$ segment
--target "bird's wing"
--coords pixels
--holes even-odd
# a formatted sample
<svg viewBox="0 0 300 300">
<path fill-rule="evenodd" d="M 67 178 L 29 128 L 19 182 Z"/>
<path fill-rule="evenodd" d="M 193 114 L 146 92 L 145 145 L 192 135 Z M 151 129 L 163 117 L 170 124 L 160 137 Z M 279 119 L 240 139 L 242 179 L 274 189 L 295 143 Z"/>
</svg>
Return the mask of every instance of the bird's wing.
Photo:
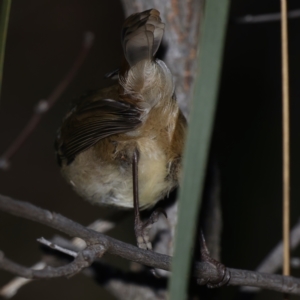
<svg viewBox="0 0 300 300">
<path fill-rule="evenodd" d="M 57 153 L 58 162 L 61 163 L 62 160 L 66 160 L 69 165 L 74 159 L 76 155 L 92 146 L 102 139 L 115 134 L 123 133 L 134 130 L 136 128 L 141 124 L 140 115 L 141 117 L 141 111 L 131 105 L 110 99 L 102 99 L 94 101 L 80 104 L 73 108 L 64 121 L 64 126 L 59 130 L 55 145 Z"/>
</svg>

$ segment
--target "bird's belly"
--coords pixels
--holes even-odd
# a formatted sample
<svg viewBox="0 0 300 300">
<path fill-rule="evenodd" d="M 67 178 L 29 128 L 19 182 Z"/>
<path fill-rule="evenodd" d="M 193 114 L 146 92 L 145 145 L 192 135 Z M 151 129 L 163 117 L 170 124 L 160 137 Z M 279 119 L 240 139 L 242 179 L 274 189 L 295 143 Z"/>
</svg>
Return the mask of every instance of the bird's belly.
<svg viewBox="0 0 300 300">
<path fill-rule="evenodd" d="M 63 167 L 62 172 L 64 176 L 71 184 L 77 193 L 85 199 L 96 204 L 106 204 L 125 207 L 133 207 L 133 187 L 132 164 L 127 164 L 107 163 L 98 158 L 97 160 L 90 160 L 92 148 L 90 149 L 78 155 L 74 161 L 68 166 Z M 172 189 L 174 184 L 167 180 L 168 170 L 168 163 L 164 153 L 152 145 L 148 145 L 145 149 L 140 149 L 138 168 L 139 199 L 141 208 L 146 208 L 152 206 L 161 199 Z"/>
</svg>

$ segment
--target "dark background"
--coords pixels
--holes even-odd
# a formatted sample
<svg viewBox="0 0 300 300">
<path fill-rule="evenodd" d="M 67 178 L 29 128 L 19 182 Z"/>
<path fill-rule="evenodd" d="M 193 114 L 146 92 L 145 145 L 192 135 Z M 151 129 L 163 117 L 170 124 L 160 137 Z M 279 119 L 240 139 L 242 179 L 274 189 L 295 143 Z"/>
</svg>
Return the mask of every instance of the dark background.
<svg viewBox="0 0 300 300">
<path fill-rule="evenodd" d="M 106 215 L 110 211 L 92 206 L 77 196 L 61 177 L 55 161 L 53 146 L 56 132 L 71 100 L 88 90 L 107 85 L 102 76 L 119 65 L 121 50 L 119 38 L 124 15 L 119 1 L 75 0 L 29 0 L 25 1 L 13 0 L 9 25 L 0 113 L 0 154 L 4 151 L 24 126 L 31 115 L 33 107 L 39 100 L 47 97 L 72 64 L 80 49 L 84 31 L 91 31 L 96 35 L 95 43 L 86 61 L 75 79 L 52 110 L 46 114 L 35 132 L 15 156 L 8 171 L 0 173 L 0 193 L 31 202 L 37 205 L 62 214 L 83 224 L 88 224 L 97 218 Z M 227 266 L 254 270 L 281 238 L 282 203 L 281 170 L 281 112 L 280 21 L 261 24 L 238 24 L 235 18 L 250 14 L 280 12 L 280 0 L 234 0 L 232 4 L 225 51 L 225 56 L 217 115 L 214 140 L 222 177 L 222 200 L 224 223 L 223 246 L 223 261 Z M 41 253 L 36 238 L 43 236 L 49 239 L 56 232 L 44 226 L 10 216 L 0 212 L 0 248 L 10 258 L 22 264 L 30 266 L 40 259 Z M 289 20 L 290 56 L 291 122 L 292 190 L 292 225 L 299 219 L 299 150 L 300 107 L 298 99 L 300 92 L 299 82 L 300 72 L 300 19 Z M 81 274 L 69 279 L 58 279 L 34 282 L 23 288 L 14 299 L 100 299 L 115 299 L 90 279 Z M 129 216 L 110 235 L 134 243 L 132 220 Z M 282 299 L 280 294 L 264 291 L 254 299 Z M 238 288 L 223 288 L 222 299 L 232 299 Z M 0 287 L 14 276 L 0 271 Z M 120 259 L 108 257 L 107 259 L 125 268 L 127 263 Z M 289 9 L 300 8 L 299 0 L 289 0 Z M 300 276 L 299 271 L 293 271 L 293 275 Z"/>
</svg>

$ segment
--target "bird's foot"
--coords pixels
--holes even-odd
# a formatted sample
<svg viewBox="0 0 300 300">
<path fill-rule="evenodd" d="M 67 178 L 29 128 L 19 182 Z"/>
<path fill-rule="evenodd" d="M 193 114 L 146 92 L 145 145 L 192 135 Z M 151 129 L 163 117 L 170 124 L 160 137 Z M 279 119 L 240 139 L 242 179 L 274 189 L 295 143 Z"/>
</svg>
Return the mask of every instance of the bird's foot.
<svg viewBox="0 0 300 300">
<path fill-rule="evenodd" d="M 150 216 L 146 221 L 142 221 L 140 218 L 136 218 L 135 221 L 135 233 L 137 241 L 137 244 L 139 248 L 147 250 L 152 250 L 152 245 L 150 241 L 149 240 L 149 231 L 152 227 L 153 224 L 157 222 L 160 215 L 163 214 L 167 219 L 167 215 L 166 213 L 163 209 L 159 208 L 158 208 L 152 212 Z"/>
<path fill-rule="evenodd" d="M 230 278 L 230 274 L 228 270 L 226 269 L 225 265 L 218 261 L 212 258 L 209 253 L 205 240 L 202 230 L 201 232 L 201 250 L 200 248 L 201 254 L 201 261 L 206 262 L 211 264 L 217 269 L 218 273 L 218 277 L 214 279 L 209 279 L 211 278 L 205 279 L 198 279 L 198 284 L 201 285 L 207 285 L 208 288 L 216 288 L 221 287 L 225 285 L 229 282 Z"/>
</svg>

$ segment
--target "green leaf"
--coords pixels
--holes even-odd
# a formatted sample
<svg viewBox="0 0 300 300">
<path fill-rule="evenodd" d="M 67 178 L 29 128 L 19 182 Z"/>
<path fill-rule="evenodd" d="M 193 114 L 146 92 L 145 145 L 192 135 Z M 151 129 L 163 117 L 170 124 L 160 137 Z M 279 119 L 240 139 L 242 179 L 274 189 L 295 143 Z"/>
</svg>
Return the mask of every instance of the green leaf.
<svg viewBox="0 0 300 300">
<path fill-rule="evenodd" d="M 201 199 L 212 132 L 215 112 L 217 103 L 218 91 L 222 62 L 222 54 L 224 46 L 227 20 L 230 0 L 206 0 L 204 19 L 202 26 L 201 44 L 199 40 L 198 70 L 199 69 L 195 83 L 195 91 L 191 109 L 190 121 L 185 150 L 183 165 L 183 178 L 179 194 L 178 223 L 176 229 L 174 258 L 172 264 L 172 273 L 169 285 L 169 298 L 172 300 L 183 300 L 187 298 L 187 288 L 189 283 L 191 260 L 193 253 L 194 242 L 200 238 L 195 236 L 198 214 L 201 204 Z"/>
</svg>

